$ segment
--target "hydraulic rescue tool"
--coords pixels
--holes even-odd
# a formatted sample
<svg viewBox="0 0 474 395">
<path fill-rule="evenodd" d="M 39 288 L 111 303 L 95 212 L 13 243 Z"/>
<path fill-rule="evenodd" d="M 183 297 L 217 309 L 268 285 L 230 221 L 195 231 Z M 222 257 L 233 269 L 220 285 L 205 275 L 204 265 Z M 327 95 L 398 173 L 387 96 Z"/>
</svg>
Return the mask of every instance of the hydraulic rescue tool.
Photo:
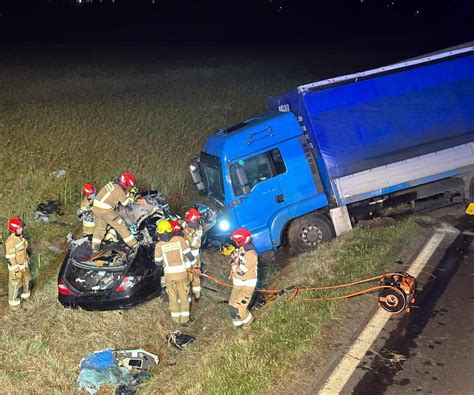
<svg viewBox="0 0 474 395">
<path fill-rule="evenodd" d="M 398 313 L 404 310 L 409 313 L 411 309 L 411 305 L 415 302 L 416 280 L 413 276 L 405 272 L 398 272 L 382 276 L 380 283 L 380 286 L 385 286 L 387 287 L 380 290 L 378 302 L 380 307 L 391 313 Z"/>
</svg>

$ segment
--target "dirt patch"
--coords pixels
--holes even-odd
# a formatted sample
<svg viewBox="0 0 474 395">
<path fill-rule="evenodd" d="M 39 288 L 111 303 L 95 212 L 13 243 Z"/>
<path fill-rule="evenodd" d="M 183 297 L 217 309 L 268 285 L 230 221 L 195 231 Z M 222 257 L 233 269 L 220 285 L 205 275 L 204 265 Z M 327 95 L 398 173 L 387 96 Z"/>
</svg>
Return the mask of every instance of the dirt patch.
<svg viewBox="0 0 474 395">
<path fill-rule="evenodd" d="M 363 220 L 359 222 L 357 226 L 364 229 L 370 229 L 378 227 L 388 226 L 392 226 L 397 224 L 399 222 L 397 219 L 390 217 L 381 217 L 383 218 L 378 218 L 370 220 Z"/>
</svg>

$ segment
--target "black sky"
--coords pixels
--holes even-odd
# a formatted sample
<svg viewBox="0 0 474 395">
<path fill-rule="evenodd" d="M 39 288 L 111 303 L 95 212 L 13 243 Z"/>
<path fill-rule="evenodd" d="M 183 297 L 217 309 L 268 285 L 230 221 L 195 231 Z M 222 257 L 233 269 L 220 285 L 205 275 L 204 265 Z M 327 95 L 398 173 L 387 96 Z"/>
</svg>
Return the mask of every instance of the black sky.
<svg viewBox="0 0 474 395">
<path fill-rule="evenodd" d="M 412 38 L 441 42 L 445 45 L 474 40 L 474 0 L 330 0 L 326 1 L 292 0 L 156 0 L 81 0 L 0 0 L 0 39 L 7 41 L 25 40 L 30 41 L 80 42 L 149 43 L 176 45 L 203 44 L 223 44 L 303 45 L 345 40 L 364 40 L 376 37 L 389 39 Z"/>
</svg>

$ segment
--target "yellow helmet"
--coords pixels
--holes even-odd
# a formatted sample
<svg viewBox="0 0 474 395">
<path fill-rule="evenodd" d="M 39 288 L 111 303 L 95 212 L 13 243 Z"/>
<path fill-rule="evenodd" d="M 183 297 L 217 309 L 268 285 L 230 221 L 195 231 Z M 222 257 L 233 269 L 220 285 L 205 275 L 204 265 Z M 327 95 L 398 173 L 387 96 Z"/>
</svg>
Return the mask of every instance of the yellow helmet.
<svg viewBox="0 0 474 395">
<path fill-rule="evenodd" d="M 170 233 L 172 232 L 172 228 L 170 222 L 167 220 L 163 220 L 163 219 L 159 221 L 157 227 L 157 232 L 160 234 L 166 233 Z"/>
<path fill-rule="evenodd" d="M 233 252 L 235 250 L 235 246 L 234 246 L 230 244 L 226 244 L 222 246 L 220 250 L 221 253 L 226 256 L 230 256 Z"/>
</svg>

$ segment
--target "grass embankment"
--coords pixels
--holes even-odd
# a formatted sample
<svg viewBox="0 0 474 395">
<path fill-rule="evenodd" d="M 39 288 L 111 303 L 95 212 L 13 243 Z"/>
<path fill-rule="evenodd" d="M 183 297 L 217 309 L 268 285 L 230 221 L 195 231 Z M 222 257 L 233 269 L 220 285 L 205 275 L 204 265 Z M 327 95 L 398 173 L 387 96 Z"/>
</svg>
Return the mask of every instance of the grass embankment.
<svg viewBox="0 0 474 395">
<path fill-rule="evenodd" d="M 193 50 L 193 58 L 155 48 L 153 56 L 146 50 L 124 52 L 123 48 L 99 54 L 79 48 L 55 58 L 55 51 L 64 51 L 62 47 L 44 48 L 36 52 L 24 47 L 23 53 L 3 47 L 0 58 L 0 133 L 3 147 L 0 157 L 0 234 L 6 235 L 6 219 L 13 215 L 21 215 L 27 222 L 27 236 L 32 243 L 32 269 L 35 285 L 30 304 L 19 314 L 8 312 L 6 296 L 1 299 L 0 338 L 0 387 L 4 393 L 74 393 L 78 371 L 78 363 L 85 354 L 108 347 L 118 348 L 149 344 L 161 348 L 163 359 L 153 378 L 144 389 L 150 392 L 185 392 L 192 388 L 199 392 L 229 392 L 256 391 L 271 385 L 271 372 L 278 377 L 279 361 L 289 349 L 298 351 L 287 358 L 293 358 L 318 337 L 320 324 L 336 312 L 337 304 L 317 304 L 317 308 L 298 302 L 288 305 L 283 302 L 276 303 L 259 317 L 254 331 L 245 342 L 236 339 L 225 305 L 226 294 L 206 290 L 208 296 L 195 312 L 197 319 L 192 330 L 199 338 L 189 351 L 180 354 L 164 346 L 164 337 L 172 328 L 165 303 L 158 299 L 128 312 L 91 312 L 64 310 L 56 301 L 56 275 L 65 251 L 64 240 L 67 232 L 81 228 L 74 213 L 81 199 L 80 188 L 84 182 L 93 182 L 100 186 L 126 169 L 134 172 L 143 188 L 157 188 L 170 200 L 178 204 L 193 203 L 189 198 L 192 184 L 188 172 L 189 159 L 199 150 L 205 137 L 219 127 L 224 127 L 261 112 L 265 97 L 293 88 L 299 84 L 348 70 L 347 59 L 362 59 L 347 52 L 328 52 L 309 61 L 306 53 L 280 55 L 234 53 L 224 55 Z M 335 241 L 334 247 L 326 247 L 316 254 L 301 257 L 312 264 L 288 273 L 283 284 L 331 281 L 348 276 L 352 251 L 345 257 L 329 252 L 347 241 L 376 237 L 374 248 L 388 248 L 383 233 L 390 232 L 395 241 L 407 236 L 412 225 L 359 234 Z M 38 204 L 49 199 L 59 199 L 64 205 L 65 217 L 54 216 L 49 224 L 31 222 L 30 216 Z M 225 278 L 228 268 L 222 257 L 207 257 L 212 272 Z M 356 264 L 359 273 L 372 272 L 369 265 L 391 259 L 377 254 L 365 263 Z M 235 366 L 245 366 L 251 373 L 251 387 L 246 387 L 234 371 Z M 0 266 L 0 291 L 6 293 L 7 269 Z M 66 170 L 66 177 L 57 179 L 49 174 L 60 169 Z M 265 334 L 272 336 L 283 349 L 274 349 Z M 361 263 L 367 257 L 366 244 L 360 244 Z M 64 249 L 59 254 L 49 250 L 52 243 Z M 309 314 L 317 314 L 317 318 L 303 318 Z M 295 315 L 303 321 L 297 325 Z"/>
<path fill-rule="evenodd" d="M 198 340 L 187 351 L 179 352 L 165 346 L 165 335 L 174 328 L 169 318 L 166 304 L 159 298 L 135 309 L 123 312 L 92 312 L 64 309 L 56 301 L 56 285 L 54 280 L 47 283 L 41 291 L 37 292 L 26 310 L 19 314 L 8 314 L 1 318 L 0 384 L 5 393 L 75 393 L 79 361 L 86 354 L 109 347 L 122 348 L 150 345 L 159 351 L 162 359 L 151 380 L 142 386 L 144 393 L 257 393 L 270 388 L 298 365 L 298 359 L 313 346 L 320 337 L 323 325 L 338 314 L 344 302 L 308 302 L 300 300 L 290 301 L 282 298 L 257 313 L 257 320 L 248 336 L 242 337 L 233 329 L 225 301 L 230 291 L 207 281 L 204 285 L 217 291 L 203 290 L 206 296 L 193 311 L 197 321 L 186 332 L 195 334 Z M 421 233 L 416 221 L 412 218 L 393 226 L 368 230 L 359 229 L 322 247 L 317 251 L 294 258 L 269 284 L 278 288 L 293 284 L 306 285 L 321 285 L 345 282 L 382 273 L 397 257 L 399 252 Z M 225 257 L 206 254 L 206 261 L 209 272 L 224 279 L 229 268 Z"/>
<path fill-rule="evenodd" d="M 227 327 L 205 352 L 200 356 L 191 355 L 189 360 L 183 362 L 181 374 L 172 378 L 177 381 L 166 380 L 166 373 L 155 378 L 148 387 L 151 392 L 161 390 L 177 393 L 205 393 L 228 394 L 257 393 L 270 388 L 284 378 L 287 372 L 296 368 L 299 359 L 308 351 L 320 337 L 323 326 L 339 313 L 344 302 L 332 301 L 303 301 L 301 297 L 291 301 L 282 297 L 260 312 L 251 333 L 243 339 Z M 378 275 L 391 266 L 405 247 L 423 232 L 413 217 L 394 226 L 369 230 L 358 229 L 349 234 L 321 247 L 318 251 L 294 258 L 270 285 L 277 289 L 294 284 L 310 286 L 317 286 L 349 282 L 362 278 Z M 320 293 L 311 295 L 317 297 L 324 295 Z"/>
<path fill-rule="evenodd" d="M 39 52 L 29 48 L 18 51 L 6 48 L 0 49 L 0 138 L 2 144 L 0 159 L 0 239 L 7 236 L 6 223 L 9 216 L 18 215 L 27 221 L 26 235 L 32 242 L 34 273 L 40 273 L 39 264 L 51 277 L 58 267 L 52 267 L 50 244 L 63 240 L 70 230 L 80 228 L 75 213 L 81 199 L 81 185 L 89 181 L 100 187 L 126 169 L 137 175 L 140 188 L 157 188 L 174 205 L 193 204 L 194 189 L 188 168 L 191 157 L 200 151 L 204 139 L 218 128 L 224 127 L 261 112 L 267 95 L 289 89 L 311 78 L 304 66 L 295 66 L 292 60 L 267 59 L 264 55 L 252 62 L 245 56 L 222 55 L 209 51 L 191 50 L 192 56 L 163 48 L 150 50 L 114 49 L 98 54 L 92 49 L 80 48 L 76 50 L 44 46 Z M 38 203 L 57 198 L 63 203 L 67 215 L 54 218 L 58 223 L 43 224 L 33 223 L 30 218 Z M 6 291 L 6 269 L 0 266 L 0 290 Z M 66 177 L 56 179 L 49 174 L 57 170 L 66 170 Z M 44 278 L 36 284 L 42 286 Z"/>
</svg>

